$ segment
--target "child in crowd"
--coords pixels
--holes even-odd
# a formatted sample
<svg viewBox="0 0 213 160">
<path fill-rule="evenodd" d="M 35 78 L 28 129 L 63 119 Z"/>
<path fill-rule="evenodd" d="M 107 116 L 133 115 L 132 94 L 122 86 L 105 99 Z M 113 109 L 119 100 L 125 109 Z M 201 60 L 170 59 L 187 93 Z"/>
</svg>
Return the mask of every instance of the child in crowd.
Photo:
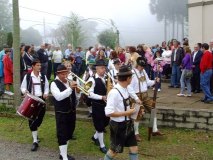
<svg viewBox="0 0 213 160">
<path fill-rule="evenodd" d="M 15 95 L 13 94 L 15 93 L 11 92 L 10 87 L 12 85 L 13 81 L 13 63 L 11 57 L 11 51 L 12 50 L 8 49 L 6 50 L 5 51 L 5 56 L 3 57 L 4 71 L 4 81 L 6 86 L 5 91 L 6 94 L 11 95 Z"/>
<path fill-rule="evenodd" d="M 165 64 L 165 63 L 162 58 L 161 55 L 160 51 L 156 51 L 154 57 L 153 56 L 153 60 L 151 64 L 151 65 L 153 69 L 155 79 L 157 77 L 161 79 L 162 76 L 163 68 L 163 67 Z M 161 90 L 161 80 L 160 81 L 158 84 L 158 92 L 162 91 Z M 153 89 L 155 89 L 154 87 Z"/>
</svg>

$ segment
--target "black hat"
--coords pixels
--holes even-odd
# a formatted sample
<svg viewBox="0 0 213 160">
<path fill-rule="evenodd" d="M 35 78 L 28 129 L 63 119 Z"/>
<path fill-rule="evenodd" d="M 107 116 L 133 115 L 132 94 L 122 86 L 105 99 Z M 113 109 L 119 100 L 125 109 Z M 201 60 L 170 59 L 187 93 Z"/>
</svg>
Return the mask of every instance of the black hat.
<svg viewBox="0 0 213 160">
<path fill-rule="evenodd" d="M 57 68 L 57 73 L 66 72 L 68 72 L 67 67 L 66 69 L 65 65 L 59 65 Z"/>
<path fill-rule="evenodd" d="M 35 65 L 37 63 L 41 63 L 39 59 L 33 59 L 33 62 L 32 60 L 31 65 Z"/>
<path fill-rule="evenodd" d="M 144 67 L 147 65 L 146 59 L 142 57 L 138 57 L 136 61 L 137 63 L 137 65 Z"/>
<path fill-rule="evenodd" d="M 129 76 L 133 74 L 130 67 L 126 65 L 121 66 L 119 69 L 119 73 L 118 71 L 117 76 Z"/>
<path fill-rule="evenodd" d="M 121 60 L 117 58 L 117 60 L 116 58 L 113 62 L 113 64 L 117 64 L 122 63 L 119 61 Z"/>
<path fill-rule="evenodd" d="M 107 65 L 103 59 L 100 59 L 95 62 L 97 63 L 93 65 L 95 66 L 107 66 Z"/>
</svg>

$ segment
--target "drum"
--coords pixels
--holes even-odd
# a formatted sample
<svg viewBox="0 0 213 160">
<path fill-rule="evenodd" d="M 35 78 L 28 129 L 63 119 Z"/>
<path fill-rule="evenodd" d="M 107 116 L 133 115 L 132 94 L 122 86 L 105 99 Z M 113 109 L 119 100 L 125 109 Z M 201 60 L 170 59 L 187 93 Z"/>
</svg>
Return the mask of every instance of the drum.
<svg viewBox="0 0 213 160">
<path fill-rule="evenodd" d="M 19 115 L 24 117 L 30 120 L 35 120 L 37 117 L 42 108 L 43 106 L 44 108 L 45 103 L 42 99 L 33 95 L 28 93 L 23 100 L 18 110 L 17 111 L 17 112 Z"/>
</svg>

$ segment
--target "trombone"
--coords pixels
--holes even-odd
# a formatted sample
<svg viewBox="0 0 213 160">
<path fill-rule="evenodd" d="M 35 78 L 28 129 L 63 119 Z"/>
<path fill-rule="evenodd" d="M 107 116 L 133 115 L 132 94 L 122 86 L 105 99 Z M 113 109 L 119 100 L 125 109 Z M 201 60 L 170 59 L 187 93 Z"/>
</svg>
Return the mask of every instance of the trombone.
<svg viewBox="0 0 213 160">
<path fill-rule="evenodd" d="M 72 72 L 68 74 L 67 80 L 70 82 L 74 81 L 74 78 L 76 78 L 79 82 L 83 84 L 83 86 L 82 86 L 79 84 L 77 84 L 77 88 L 83 92 L 84 94 L 88 96 L 89 95 L 89 91 L 88 91 L 92 86 L 92 81 L 86 82 L 82 79 Z"/>
</svg>

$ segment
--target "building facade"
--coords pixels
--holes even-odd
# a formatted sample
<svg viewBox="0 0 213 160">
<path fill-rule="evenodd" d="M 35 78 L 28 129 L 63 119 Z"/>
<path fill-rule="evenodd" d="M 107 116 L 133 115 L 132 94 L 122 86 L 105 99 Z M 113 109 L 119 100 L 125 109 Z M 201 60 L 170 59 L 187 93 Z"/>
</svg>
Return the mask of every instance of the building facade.
<svg viewBox="0 0 213 160">
<path fill-rule="evenodd" d="M 188 7 L 189 25 L 189 40 L 190 46 L 194 46 L 197 42 L 205 43 L 203 42 L 209 43 L 212 38 L 213 40 L 213 0 L 188 0 Z"/>
</svg>

